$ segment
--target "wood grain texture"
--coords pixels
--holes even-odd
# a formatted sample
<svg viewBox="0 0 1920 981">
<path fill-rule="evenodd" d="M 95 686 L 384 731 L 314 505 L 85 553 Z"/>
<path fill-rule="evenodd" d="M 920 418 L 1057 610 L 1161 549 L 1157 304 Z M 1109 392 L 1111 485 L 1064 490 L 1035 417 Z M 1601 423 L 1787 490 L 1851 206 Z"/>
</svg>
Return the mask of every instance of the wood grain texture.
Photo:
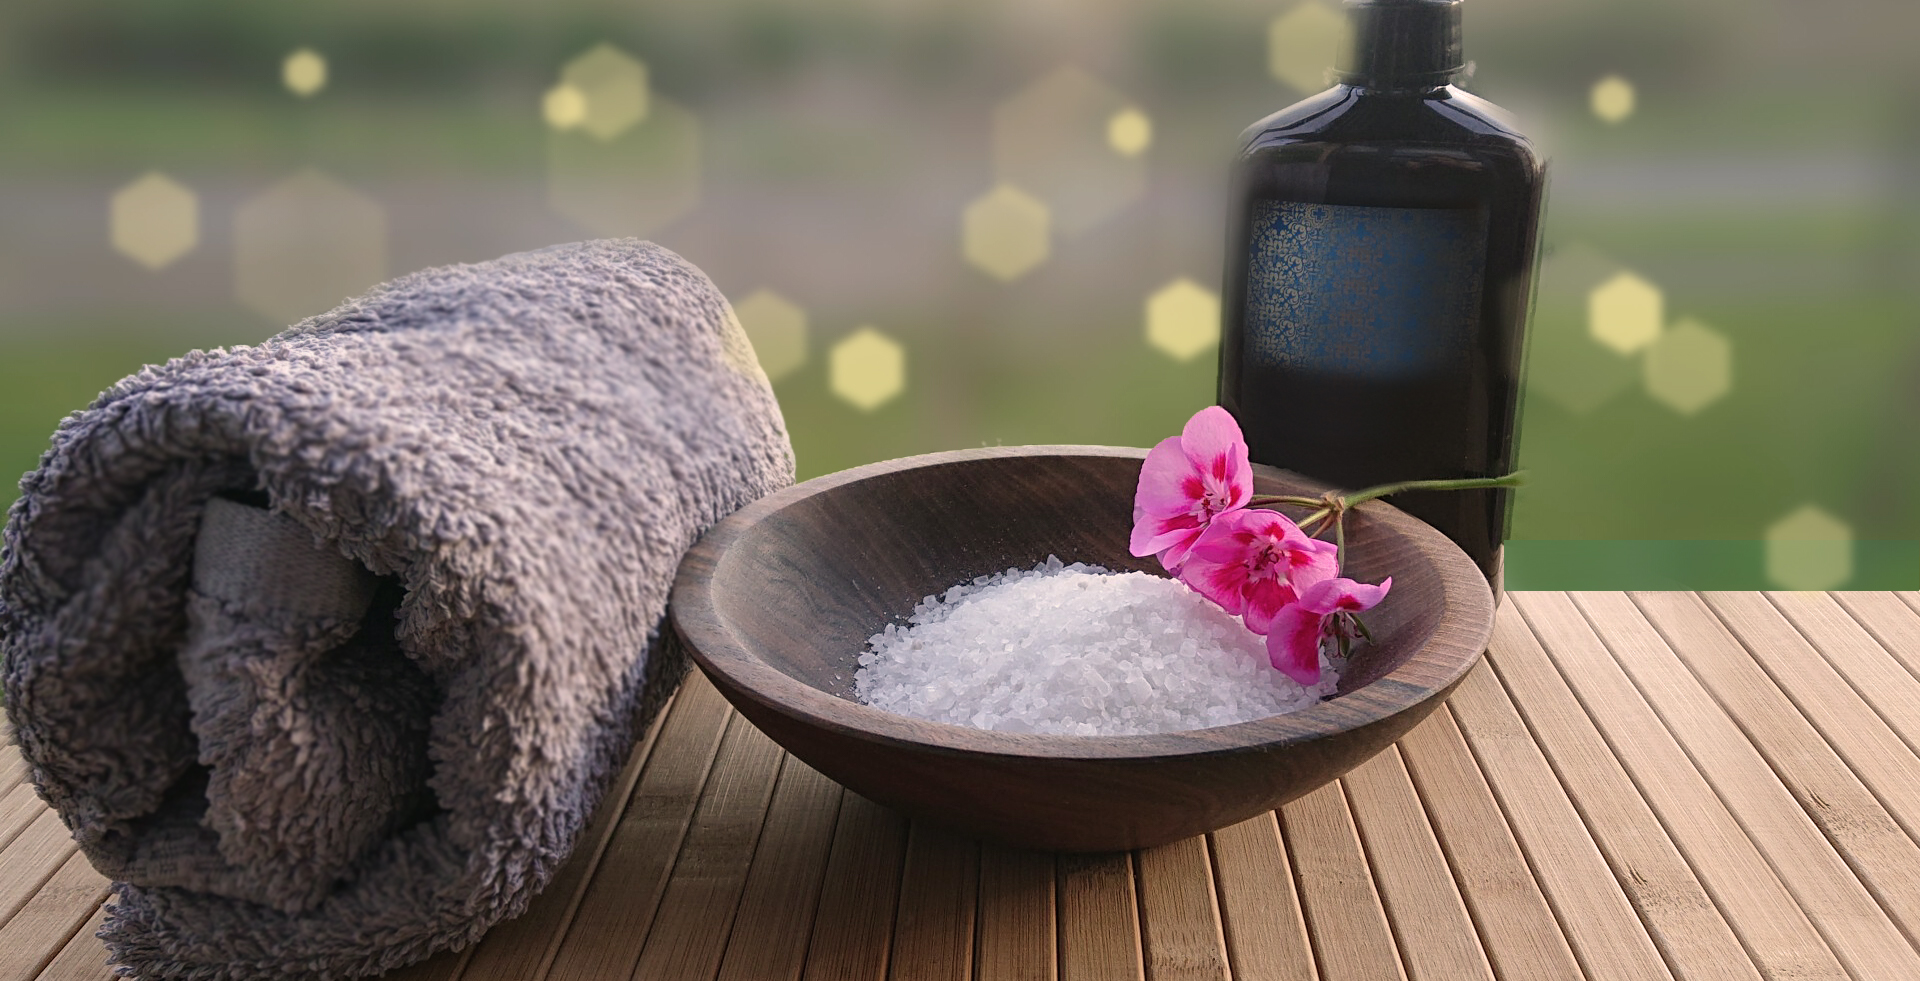
<svg viewBox="0 0 1920 981">
<path fill-rule="evenodd" d="M 1495 973 L 1503 981 L 1581 976 L 1579 966 L 1451 712 L 1444 708 L 1400 741 L 1400 752 L 1420 796 Z"/>
<path fill-rule="evenodd" d="M 1139 905 L 1132 857 L 1125 853 L 1093 854 L 1062 854 L 1057 857 L 1058 926 L 1061 981 L 1143 981 L 1144 969 L 1140 933 Z"/>
<path fill-rule="evenodd" d="M 1672 975 L 1570 800 L 1490 668 L 1484 664 L 1469 675 L 1448 703 L 1501 808 L 1572 948 L 1589 977 L 1669 981 Z"/>
<path fill-rule="evenodd" d="M 1920 757 L 1833 664 L 1813 647 L 1772 602 L 1762 594 L 1714 592 L 1699 594 L 1749 656 L 1743 666 L 1733 651 L 1704 642 L 1688 651 L 1689 663 L 1724 665 L 1728 670 L 1712 672 L 1728 680 L 1726 698 L 1753 698 L 1753 705 L 1805 718 L 1796 724 L 1792 718 L 1775 719 L 1780 737 L 1816 733 L 1842 760 L 1891 817 L 1912 836 L 1920 839 Z M 1920 866 L 1920 846 L 1908 841 L 1909 859 Z M 1878 647 L 1863 631 L 1854 634 L 1865 647 Z M 1862 650 L 1857 660 L 1870 663 Z M 1920 874 L 1912 884 L 1920 891 Z M 1908 712 L 1895 717 L 1912 720 Z M 1765 726 L 1771 735 L 1777 728 Z"/>
<path fill-rule="evenodd" d="M 0 867 L 8 873 L 0 878 L 0 928 L 4 926 L 78 849 L 56 812 L 50 809 L 44 810 L 0 852 Z"/>
<path fill-rule="evenodd" d="M 0 981 L 31 981 L 101 906 L 107 895 L 108 882 L 76 851 L 0 931 Z"/>
<path fill-rule="evenodd" d="M 1871 708 L 1905 745 L 1910 760 L 1920 748 L 1920 680 L 1830 594 L 1814 592 L 1779 592 L 1766 594 L 1769 601 L 1852 688 L 1854 694 Z M 1896 810 L 1906 801 L 1895 801 Z"/>
<path fill-rule="evenodd" d="M 1864 884 L 1758 750 L 1669 647 L 1667 641 L 1629 596 L 1618 593 L 1576 593 L 1571 597 L 1612 655 L 1729 811 L 1827 941 L 1828 946 L 1855 978 L 1920 977 L 1920 960 L 1901 929 L 1890 920 L 1870 887 Z M 1883 814 L 1878 827 L 1900 833 Z M 1692 617 L 1711 617 L 1710 612 L 1695 604 Z"/>
<path fill-rule="evenodd" d="M 1275 813 L 1267 812 L 1208 835 L 1225 942 L 1228 950 L 1232 976 L 1238 979 L 1293 978 L 1309 981 L 1317 976 L 1292 871 Z"/>
<path fill-rule="evenodd" d="M 1053 854 L 982 844 L 979 854 L 979 910 L 977 930 L 977 971 L 980 977 L 1016 981 L 1053 981 L 1057 976 L 1055 873 Z"/>
<path fill-rule="evenodd" d="M 1686 593 L 1634 593 L 1632 599 L 1705 688 L 1724 707 L 1798 803 L 1910 941 L 1920 940 L 1920 850 L 1874 792 L 1896 793 L 1898 778 L 1884 773 L 1885 760 L 1859 759 L 1856 737 L 1887 749 L 1901 745 L 1865 707 L 1855 718 L 1825 718 L 1838 731 L 1820 732 L 1795 706 L 1699 596 Z M 1879 776 L 1877 789 L 1863 782 L 1866 772 Z M 1805 658 L 1824 664 L 1816 654 L 1806 650 Z M 1825 706 L 1825 696 L 1805 700 Z M 1855 746 L 1855 752 L 1842 754 L 1840 746 Z M 1768 639 L 1785 640 L 1778 632 Z"/>
<path fill-rule="evenodd" d="M 381 976 L 382 981 L 452 981 L 464 971 L 471 961 L 475 948 L 471 946 L 461 950 L 444 950 L 422 961 L 393 970 Z"/>
<path fill-rule="evenodd" d="M 1170 842 L 1246 819 L 1325 782 L 1372 756 L 1422 717 L 1481 654 L 1491 627 L 1492 598 L 1479 572 L 1445 536 L 1389 507 L 1361 506 L 1349 525 L 1349 573 L 1367 581 L 1393 575 L 1394 593 L 1368 616 L 1374 638 L 1343 671 L 1340 696 L 1296 713 L 1234 726 L 1149 736 L 1075 738 L 993 732 L 919 721 L 868 707 L 850 698 L 855 659 L 868 638 L 927 596 L 980 575 L 1043 562 L 1048 555 L 1165 575 L 1155 561 L 1127 554 L 1131 504 L 1144 451 L 1099 447 L 1022 447 L 970 450 L 890 461 L 809 481 L 752 503 L 714 527 L 682 562 L 670 607 L 673 629 L 738 710 L 789 751 L 855 791 L 922 819 L 1015 845 L 1082 851 L 1121 850 Z M 1278 470 L 1255 467 L 1257 493 L 1317 494 L 1324 488 Z"/>
<path fill-rule="evenodd" d="M 1490 661 L 1568 793 L 1676 977 L 1754 981 L 1758 977 L 1839 980 L 1847 975 L 1766 862 L 1563 593 L 1513 595 L 1516 612 L 1526 617 L 1529 633 L 1503 616 Z"/>
<path fill-rule="evenodd" d="M 1340 784 L 1329 784 L 1286 805 L 1280 812 L 1280 824 L 1288 845 L 1297 890 L 1322 981 L 1388 981 L 1407 977 Z"/>
<path fill-rule="evenodd" d="M 886 976 L 905 851 L 907 824 L 903 817 L 850 792 L 843 797 L 816 913 L 803 977 L 810 981 L 879 981 Z"/>
<path fill-rule="evenodd" d="M 1920 678 L 1920 613 L 1891 593 L 1873 592 L 1842 592 L 1829 594 L 1872 634 L 1887 652 L 1899 661 L 1913 676 Z"/>
<path fill-rule="evenodd" d="M 1147 981 L 1225 981 L 1229 969 L 1206 839 L 1198 836 L 1142 851 L 1135 855 L 1145 970 Z"/>
<path fill-rule="evenodd" d="M 682 843 L 665 892 L 634 971 L 636 979 L 711 979 L 717 973 L 748 871 L 761 832 L 783 753 L 779 748 L 736 714 L 730 721 L 685 839 Z"/>
<path fill-rule="evenodd" d="M 975 931 L 981 888 L 979 843 L 917 821 L 911 826 L 894 929 L 889 977 L 894 981 L 970 981 L 974 977 Z"/>
<path fill-rule="evenodd" d="M 13 840 L 49 808 L 38 796 L 31 784 L 23 783 L 16 786 L 0 798 L 0 851 L 9 846 Z"/>
<path fill-rule="evenodd" d="M 1492 981 L 1493 973 L 1397 748 L 1391 748 L 1342 778 L 1350 810 L 1406 972 L 1411 981 Z"/>
<path fill-rule="evenodd" d="M 17 747 L 6 737 L 0 735 L 0 794 L 5 794 L 26 779 L 27 773 L 26 764 Z"/>
<path fill-rule="evenodd" d="M 720 981 L 793 981 L 799 977 L 805 962 L 809 937 L 844 790 L 790 755 L 784 759 L 768 809 L 767 825 L 754 852 L 731 935 L 718 974 Z"/>
<path fill-rule="evenodd" d="M 650 764 L 643 772 L 627 809 L 591 878 L 581 904 L 557 950 L 549 977 L 569 981 L 629 975 L 638 958 L 731 713 L 723 699 L 697 676 L 688 675 L 663 726 Z"/>
<path fill-rule="evenodd" d="M 73 935 L 39 974 L 36 981 L 111 981 L 115 977 L 107 962 L 107 952 L 102 942 L 95 935 L 105 922 L 106 914 L 104 908 L 96 911 Z"/>
<path fill-rule="evenodd" d="M 520 917 L 493 926 L 474 950 L 458 977 L 464 981 L 543 981 L 568 925 L 576 913 L 593 869 L 598 865 L 628 803 L 637 780 L 657 740 L 660 729 L 678 697 L 677 692 L 671 696 L 637 744 L 581 836 L 575 850 L 547 886 Z"/>
</svg>

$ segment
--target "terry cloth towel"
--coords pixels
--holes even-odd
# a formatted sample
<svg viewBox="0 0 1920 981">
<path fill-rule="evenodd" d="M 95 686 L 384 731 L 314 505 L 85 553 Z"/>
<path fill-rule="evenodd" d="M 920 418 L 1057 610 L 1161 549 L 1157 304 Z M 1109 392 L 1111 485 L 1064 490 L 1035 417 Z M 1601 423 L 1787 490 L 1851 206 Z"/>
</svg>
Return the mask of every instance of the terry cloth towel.
<svg viewBox="0 0 1920 981">
<path fill-rule="evenodd" d="M 0 624 L 8 715 L 35 782 L 118 893 L 101 934 L 122 974 L 145 978 L 338 978 L 372 975 L 475 940 L 493 923 L 521 912 L 566 857 L 632 744 L 686 666 L 660 626 L 672 577 L 685 550 L 720 517 L 792 480 L 792 451 L 770 387 L 725 300 L 700 271 L 659 246 L 628 240 L 577 244 L 408 275 L 257 346 L 194 353 L 126 379 L 63 423 L 8 518 L 0 561 Z"/>
</svg>

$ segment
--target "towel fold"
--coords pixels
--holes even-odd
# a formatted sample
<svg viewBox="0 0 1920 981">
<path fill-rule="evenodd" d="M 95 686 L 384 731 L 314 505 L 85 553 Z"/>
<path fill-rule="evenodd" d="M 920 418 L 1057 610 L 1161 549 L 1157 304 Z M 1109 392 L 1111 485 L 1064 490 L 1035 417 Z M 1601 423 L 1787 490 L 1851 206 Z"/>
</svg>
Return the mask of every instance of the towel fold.
<svg viewBox="0 0 1920 981">
<path fill-rule="evenodd" d="M 118 894 L 101 934 L 122 973 L 145 978 L 337 978 L 372 975 L 478 939 L 489 925 L 518 913 L 558 869 L 643 726 L 686 667 L 659 624 L 679 557 L 717 519 L 792 480 L 792 452 L 771 390 L 726 302 L 697 268 L 649 243 L 608 240 L 411 274 L 256 346 L 192 354 L 126 379 L 64 422 L 8 518 L 0 561 L 0 634 L 8 715 L 37 785 Z"/>
</svg>

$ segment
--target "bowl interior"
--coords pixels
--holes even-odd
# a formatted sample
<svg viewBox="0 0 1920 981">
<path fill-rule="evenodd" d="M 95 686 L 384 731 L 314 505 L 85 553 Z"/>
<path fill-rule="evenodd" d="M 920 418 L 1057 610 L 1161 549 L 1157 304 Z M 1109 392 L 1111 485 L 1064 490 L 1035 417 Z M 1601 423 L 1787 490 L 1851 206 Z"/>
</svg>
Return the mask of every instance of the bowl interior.
<svg viewBox="0 0 1920 981">
<path fill-rule="evenodd" d="M 1038 564 L 1049 557 L 1165 576 L 1156 559 L 1128 555 L 1132 500 L 1144 451 L 1097 447 L 1024 447 L 945 454 L 880 464 L 808 482 L 756 503 L 723 524 L 723 543 L 701 543 L 714 559 L 704 598 L 732 638 L 731 654 L 757 660 L 811 689 L 852 701 L 856 657 L 885 623 L 903 623 L 918 601 L 975 577 Z M 1393 591 L 1366 619 L 1375 639 L 1358 647 L 1330 701 L 1338 701 L 1409 665 L 1442 628 L 1450 604 L 1468 596 L 1479 574 L 1445 537 L 1397 510 L 1376 501 L 1349 515 L 1347 576 L 1369 583 L 1393 575 Z M 1256 493 L 1319 494 L 1326 488 L 1274 468 L 1256 467 Z M 1415 684 L 1449 684 L 1471 661 L 1414 671 Z M 728 659 L 696 642 L 696 654 L 709 668 L 728 673 Z"/>
</svg>

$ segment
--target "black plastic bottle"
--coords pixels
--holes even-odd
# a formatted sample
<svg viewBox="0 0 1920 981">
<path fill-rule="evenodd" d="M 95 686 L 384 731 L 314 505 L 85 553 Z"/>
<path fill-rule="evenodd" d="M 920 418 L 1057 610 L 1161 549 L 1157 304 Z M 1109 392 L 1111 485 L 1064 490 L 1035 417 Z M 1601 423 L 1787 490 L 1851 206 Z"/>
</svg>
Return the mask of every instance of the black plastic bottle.
<svg viewBox="0 0 1920 981">
<path fill-rule="evenodd" d="M 1219 402 L 1240 421 L 1254 461 L 1287 468 L 1350 490 L 1401 480 L 1500 476 L 1512 470 L 1524 337 L 1545 178 L 1544 163 L 1498 108 L 1449 84 L 1461 68 L 1461 0 L 1347 0 L 1353 44 L 1337 67 L 1339 85 L 1253 124 L 1246 132 L 1234 167 L 1224 283 Z M 1501 591 L 1501 551 L 1510 505 L 1508 490 L 1402 493 L 1390 501 L 1451 536 Z"/>
</svg>

